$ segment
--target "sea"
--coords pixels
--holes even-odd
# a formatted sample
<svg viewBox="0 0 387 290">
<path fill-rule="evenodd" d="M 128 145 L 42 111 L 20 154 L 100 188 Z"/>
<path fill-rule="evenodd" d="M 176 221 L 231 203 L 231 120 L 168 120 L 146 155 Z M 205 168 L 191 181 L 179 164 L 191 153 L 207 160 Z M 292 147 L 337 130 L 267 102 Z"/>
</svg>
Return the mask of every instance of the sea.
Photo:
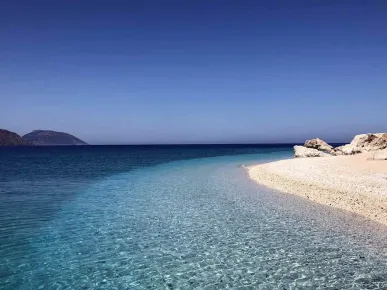
<svg viewBox="0 0 387 290">
<path fill-rule="evenodd" d="M 387 289 L 387 229 L 383 226 L 351 213 L 320 205 L 296 196 L 275 191 L 257 184 L 248 178 L 245 166 L 292 157 L 292 147 L 288 145 L 195 145 L 157 146 L 146 146 L 4 147 L 0 149 L 0 289 L 251 289 Z"/>
</svg>

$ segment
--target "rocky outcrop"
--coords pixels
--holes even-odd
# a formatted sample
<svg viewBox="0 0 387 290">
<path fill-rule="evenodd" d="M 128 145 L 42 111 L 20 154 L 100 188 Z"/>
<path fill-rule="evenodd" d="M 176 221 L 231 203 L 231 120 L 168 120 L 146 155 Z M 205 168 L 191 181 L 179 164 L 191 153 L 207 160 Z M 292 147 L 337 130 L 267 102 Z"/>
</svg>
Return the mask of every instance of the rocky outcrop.
<svg viewBox="0 0 387 290">
<path fill-rule="evenodd" d="M 387 148 L 387 133 L 370 133 L 364 134 L 356 135 L 349 145 L 348 144 L 334 148 L 322 140 L 318 138 L 312 139 L 305 142 L 304 146 L 295 146 L 294 149 L 295 153 L 295 157 L 322 157 L 331 156 L 346 155 L 350 155 L 368 152 L 375 152 L 375 154 L 371 154 L 369 159 L 381 160 L 385 160 L 384 157 L 386 153 L 384 153 Z"/>
<path fill-rule="evenodd" d="M 316 157 L 323 157 L 332 156 L 332 155 L 323 151 L 318 150 L 313 148 L 308 148 L 304 146 L 294 146 L 294 152 L 296 153 L 293 155 L 297 158 Z"/>
<path fill-rule="evenodd" d="M 368 159 L 369 160 L 387 160 L 387 149 L 382 149 L 384 150 L 378 150 L 371 153 L 370 154 L 370 155 Z"/>
<path fill-rule="evenodd" d="M 318 138 L 313 138 L 315 139 L 307 140 L 304 144 L 304 146 L 294 146 L 295 157 L 297 158 L 314 157 L 325 157 L 335 155 L 335 151 L 333 147 L 322 140 Z"/>
<path fill-rule="evenodd" d="M 345 155 L 350 155 L 377 150 L 381 150 L 387 148 L 387 133 L 370 133 L 366 134 L 356 135 L 350 144 L 349 144 L 335 148 L 336 151 L 341 152 Z"/>
<path fill-rule="evenodd" d="M 340 146 L 335 148 L 336 155 L 351 155 L 361 153 L 361 151 L 357 148 L 350 144 L 345 144 L 347 145 Z"/>
<path fill-rule="evenodd" d="M 330 145 L 328 144 L 324 141 L 318 138 L 314 138 L 316 139 L 307 140 L 304 145 L 304 147 L 309 148 L 310 148 L 325 152 L 326 153 L 332 154 L 334 152 L 334 148 Z"/>
<path fill-rule="evenodd" d="M 88 145 L 87 143 L 74 136 L 67 133 L 59 132 L 48 130 L 36 130 L 32 132 L 23 136 L 23 139 L 28 141 L 37 146 L 46 146 L 67 145 Z"/>
<path fill-rule="evenodd" d="M 0 129 L 0 146 L 29 146 L 33 145 L 29 142 L 23 139 L 19 135 L 15 133 L 4 129 Z"/>
<path fill-rule="evenodd" d="M 378 133 L 380 134 L 376 134 L 376 138 L 370 142 L 370 143 L 368 147 L 371 150 L 377 150 L 386 149 L 387 147 L 387 133 Z"/>
</svg>

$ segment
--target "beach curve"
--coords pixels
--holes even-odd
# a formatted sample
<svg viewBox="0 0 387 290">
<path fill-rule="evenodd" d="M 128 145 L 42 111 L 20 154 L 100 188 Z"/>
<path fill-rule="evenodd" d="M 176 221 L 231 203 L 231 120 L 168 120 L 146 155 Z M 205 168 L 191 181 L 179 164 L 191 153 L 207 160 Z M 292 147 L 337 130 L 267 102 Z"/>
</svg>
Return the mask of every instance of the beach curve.
<svg viewBox="0 0 387 290">
<path fill-rule="evenodd" d="M 358 214 L 387 226 L 387 162 L 383 161 L 367 160 L 367 154 L 361 154 L 357 155 L 328 157 L 324 158 L 300 158 L 283 160 L 250 166 L 246 168 L 251 179 L 260 184 L 279 191 L 296 195 L 310 200 L 317 203 L 330 206 Z"/>
</svg>

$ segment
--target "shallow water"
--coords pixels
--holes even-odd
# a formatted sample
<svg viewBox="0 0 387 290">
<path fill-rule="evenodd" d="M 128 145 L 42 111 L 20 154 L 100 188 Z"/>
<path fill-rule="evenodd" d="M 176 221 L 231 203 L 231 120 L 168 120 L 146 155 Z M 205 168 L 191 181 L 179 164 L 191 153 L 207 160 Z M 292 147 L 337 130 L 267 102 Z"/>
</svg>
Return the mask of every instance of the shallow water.
<svg viewBox="0 0 387 290">
<path fill-rule="evenodd" d="M 250 164 L 273 159 L 290 157 L 291 151 L 278 150 L 271 153 L 225 156 L 184 160 L 142 166 L 111 175 L 100 175 L 80 181 L 74 177 L 58 182 L 49 179 L 32 186 L 30 181 L 18 188 L 35 188 L 35 193 L 57 205 L 36 224 L 31 213 L 25 220 L 12 218 L 1 221 L 2 235 L 0 250 L 0 289 L 253 289 L 387 289 L 387 230 L 383 227 L 352 214 L 318 205 L 297 197 L 272 191 L 249 180 L 240 164 Z M 56 185 L 65 186 L 57 192 L 68 193 L 68 198 L 48 196 L 43 187 L 51 190 Z M 2 183 L 4 188 L 16 188 L 16 179 L 9 178 Z M 9 237 L 3 234 L 17 227 Z M 27 198 L 20 194 L 20 203 Z"/>
</svg>

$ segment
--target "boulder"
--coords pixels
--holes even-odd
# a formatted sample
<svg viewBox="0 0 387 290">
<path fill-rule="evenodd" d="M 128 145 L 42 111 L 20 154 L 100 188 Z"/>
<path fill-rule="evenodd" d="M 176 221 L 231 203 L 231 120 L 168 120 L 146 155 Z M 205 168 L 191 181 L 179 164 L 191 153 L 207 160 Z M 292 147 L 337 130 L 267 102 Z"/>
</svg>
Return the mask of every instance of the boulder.
<svg viewBox="0 0 387 290">
<path fill-rule="evenodd" d="M 335 156 L 340 156 L 345 155 L 342 151 L 338 150 L 337 151 L 335 147 L 334 150 L 330 153 Z"/>
<path fill-rule="evenodd" d="M 328 144 L 324 141 L 318 138 L 314 138 L 316 139 L 307 140 L 304 145 L 304 147 L 315 149 L 328 153 L 330 153 L 334 152 L 334 150 L 332 146 Z"/>
<path fill-rule="evenodd" d="M 340 146 L 335 148 L 335 155 L 339 156 L 340 155 L 351 155 L 361 153 L 361 151 L 357 148 L 350 144 L 345 144 L 347 145 Z"/>
<path fill-rule="evenodd" d="M 336 152 L 340 152 L 344 155 L 350 155 L 365 152 L 379 150 L 387 148 L 387 133 L 369 133 L 365 134 L 356 135 L 350 144 L 338 147 L 334 149 Z"/>
<path fill-rule="evenodd" d="M 375 139 L 370 142 L 368 146 L 369 149 L 372 150 L 379 150 L 387 148 L 387 134 L 385 133 L 381 134 L 377 134 Z"/>
<path fill-rule="evenodd" d="M 359 134 L 361 135 L 356 135 L 352 141 L 351 141 L 350 145 L 351 145 L 355 148 L 359 148 L 363 147 L 367 144 L 374 140 L 375 136 L 372 134 Z"/>
<path fill-rule="evenodd" d="M 295 152 L 294 156 L 297 158 L 316 157 L 324 157 L 333 156 L 330 154 L 313 148 L 309 148 L 302 146 L 294 146 L 294 152 Z"/>
<path fill-rule="evenodd" d="M 369 152 L 380 151 L 386 149 L 387 151 L 387 133 L 370 133 L 364 134 L 356 135 L 349 145 L 348 144 L 334 148 L 328 144 L 324 141 L 318 138 L 312 139 L 305 142 L 304 146 L 294 146 L 295 158 L 306 157 L 325 157 L 330 156 L 351 155 L 360 153 Z M 377 152 L 374 157 L 379 160 L 384 158 L 383 152 Z M 374 159 L 373 157 L 370 159 Z"/>
<path fill-rule="evenodd" d="M 384 150 L 378 150 L 371 153 L 370 154 L 370 158 L 369 156 L 368 160 L 387 160 L 387 149 L 382 149 Z"/>
</svg>

